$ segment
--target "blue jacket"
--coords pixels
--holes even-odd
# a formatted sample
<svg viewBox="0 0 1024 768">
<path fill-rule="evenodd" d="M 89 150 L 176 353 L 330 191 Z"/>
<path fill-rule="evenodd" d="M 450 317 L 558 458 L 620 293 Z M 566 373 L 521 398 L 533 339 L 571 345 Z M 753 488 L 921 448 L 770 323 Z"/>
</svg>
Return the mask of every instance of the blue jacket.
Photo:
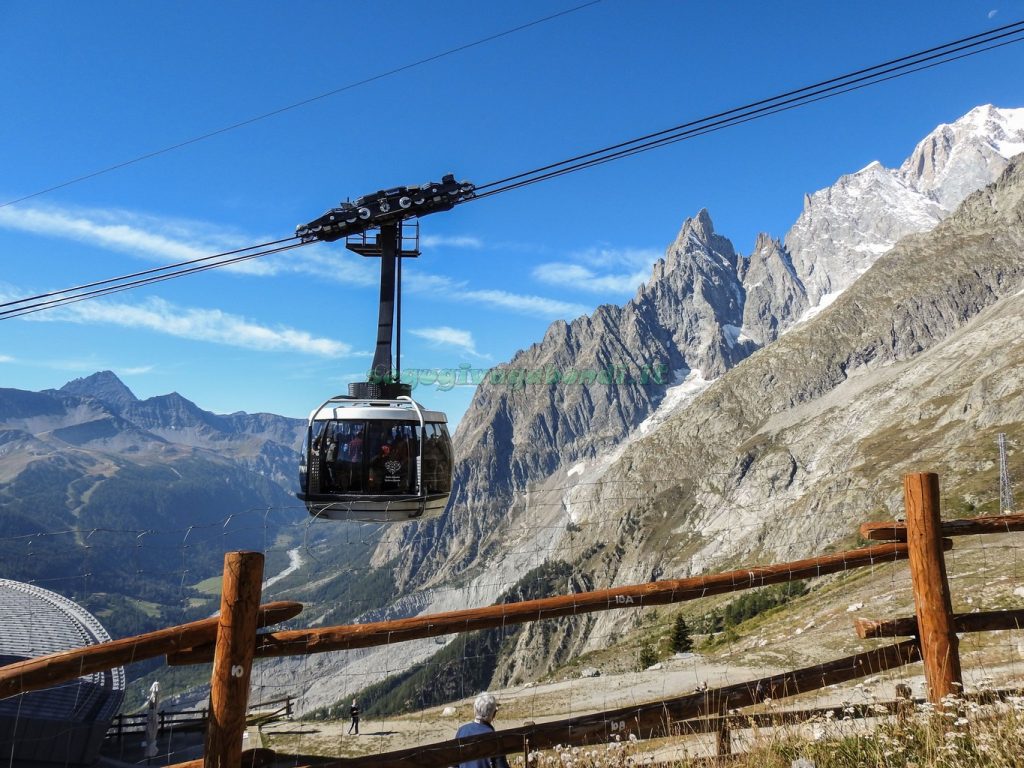
<svg viewBox="0 0 1024 768">
<path fill-rule="evenodd" d="M 493 757 L 474 760 L 460 763 L 458 768 L 509 768 L 509 765 L 504 755 L 500 755 Z M 494 732 L 494 728 L 490 724 L 479 722 L 474 720 L 461 726 L 457 731 L 456 738 L 461 738 Z"/>
</svg>

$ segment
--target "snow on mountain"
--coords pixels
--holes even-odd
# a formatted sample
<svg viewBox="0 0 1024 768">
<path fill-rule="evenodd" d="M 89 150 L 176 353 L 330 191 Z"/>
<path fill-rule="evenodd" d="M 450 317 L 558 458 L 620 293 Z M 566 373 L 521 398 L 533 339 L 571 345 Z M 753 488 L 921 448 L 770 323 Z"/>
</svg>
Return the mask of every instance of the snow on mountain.
<svg viewBox="0 0 1024 768">
<path fill-rule="evenodd" d="M 1010 158 L 1024 150 L 1024 109 L 999 109 L 989 104 L 975 108 L 952 124 L 942 124 L 919 143 L 912 154 L 899 168 L 897 175 L 918 192 L 931 196 L 948 213 L 969 194 L 989 183 L 1005 169 Z"/>
<path fill-rule="evenodd" d="M 785 246 L 805 287 L 810 308 L 802 320 L 814 315 L 847 288 L 902 237 L 932 229 L 971 193 L 994 181 L 1007 166 L 1009 157 L 1024 150 L 1024 109 L 1001 109 L 988 105 L 975 108 L 952 124 L 942 124 L 923 139 L 899 169 L 890 169 L 875 161 L 853 174 L 843 176 L 832 186 L 805 197 L 803 212 L 785 238 Z"/>
</svg>

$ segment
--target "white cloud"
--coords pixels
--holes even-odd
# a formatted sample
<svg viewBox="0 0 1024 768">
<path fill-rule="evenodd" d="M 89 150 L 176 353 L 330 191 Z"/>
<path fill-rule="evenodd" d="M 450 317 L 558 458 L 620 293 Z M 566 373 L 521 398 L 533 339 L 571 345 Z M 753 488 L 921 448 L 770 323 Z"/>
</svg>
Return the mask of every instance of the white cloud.
<svg viewBox="0 0 1024 768">
<path fill-rule="evenodd" d="M 478 352 L 471 332 L 467 330 L 458 329 L 446 326 L 432 328 L 414 329 L 410 330 L 411 334 L 441 346 L 449 346 L 479 358 L 488 357 Z"/>
<path fill-rule="evenodd" d="M 7 355 L 0 355 L 0 363 L 11 363 L 15 362 L 15 358 Z"/>
<path fill-rule="evenodd" d="M 589 308 L 583 305 L 539 296 L 515 294 L 506 291 L 490 289 L 470 289 L 466 281 L 457 281 L 449 277 L 415 272 L 410 272 L 407 277 L 403 277 L 403 287 L 413 292 L 423 294 L 432 293 L 441 298 L 485 304 L 521 314 L 554 318 L 573 318 L 588 312 Z"/>
<path fill-rule="evenodd" d="M 571 287 L 580 290 L 596 293 L 628 293 L 634 291 L 647 280 L 650 274 L 649 267 L 630 273 L 617 273 L 600 275 L 579 264 L 553 262 L 537 266 L 532 273 L 533 277 L 541 282 L 551 285 Z"/>
<path fill-rule="evenodd" d="M 196 258 L 243 244 L 233 244 L 199 223 L 145 216 L 121 210 L 75 210 L 52 207 L 40 208 L 12 206 L 0 209 L 0 227 L 84 242 L 113 250 L 177 261 Z"/>
<path fill-rule="evenodd" d="M 587 313 L 590 309 L 583 305 L 539 296 L 515 294 L 500 290 L 464 290 L 453 293 L 452 297 L 499 307 L 523 314 L 560 318 L 573 318 Z"/>
<path fill-rule="evenodd" d="M 294 351 L 306 354 L 331 357 L 354 354 L 348 343 L 317 336 L 285 326 L 268 327 L 215 309 L 203 309 L 179 307 L 159 298 L 153 298 L 139 304 L 118 303 L 95 301 L 78 303 L 30 316 L 37 321 L 53 321 L 60 320 L 79 323 L 96 323 L 146 329 L 172 336 L 262 351 Z"/>
<path fill-rule="evenodd" d="M 595 267 L 603 267 L 624 266 L 628 268 L 636 268 L 645 267 L 649 269 L 653 263 L 663 256 L 663 252 L 653 248 L 614 248 L 606 246 L 596 246 L 572 253 L 570 257 L 572 261 Z"/>
<path fill-rule="evenodd" d="M 116 371 L 118 375 L 128 376 L 143 375 L 152 372 L 156 367 L 152 365 L 145 365 L 147 366 L 124 367 L 117 367 Z"/>
<path fill-rule="evenodd" d="M 569 262 L 550 262 L 538 265 L 532 272 L 534 279 L 546 284 L 594 293 L 629 293 L 635 290 L 649 278 L 653 264 L 662 254 L 655 249 L 594 247 L 569 255 Z"/>
<path fill-rule="evenodd" d="M 206 222 L 153 216 L 117 209 L 65 209 L 54 207 L 28 207 L 10 206 L 0 209 L 0 227 L 81 242 L 93 246 L 128 254 L 136 258 L 166 263 L 192 260 L 277 239 L 264 235 L 256 236 Z M 272 276 L 288 273 L 304 274 L 339 283 L 369 285 L 377 284 L 376 270 L 365 260 L 348 255 L 341 245 L 329 246 L 310 245 L 279 255 L 269 255 L 220 267 L 226 271 L 257 276 Z"/>
<path fill-rule="evenodd" d="M 403 289 L 418 293 L 448 293 L 462 288 L 467 284 L 463 281 L 456 281 L 449 277 L 440 275 L 433 275 L 411 270 L 403 274 Z"/>
<path fill-rule="evenodd" d="M 420 243 L 423 248 L 429 248 L 446 247 L 479 249 L 483 247 L 483 242 L 480 238 L 473 236 L 465 236 L 426 235 L 420 238 Z"/>
</svg>

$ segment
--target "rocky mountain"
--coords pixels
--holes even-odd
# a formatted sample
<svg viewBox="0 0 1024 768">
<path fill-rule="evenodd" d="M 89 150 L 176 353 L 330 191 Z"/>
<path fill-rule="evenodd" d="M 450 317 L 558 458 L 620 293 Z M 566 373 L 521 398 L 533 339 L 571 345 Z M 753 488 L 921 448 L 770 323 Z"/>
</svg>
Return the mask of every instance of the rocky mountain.
<svg viewBox="0 0 1024 768">
<path fill-rule="evenodd" d="M 140 401 L 112 372 L 105 371 L 41 393 L 0 388 L 0 540 L 4 544 L 3 577 L 21 580 L 47 580 L 93 608 L 115 634 L 160 624 L 161 610 L 180 611 L 193 598 L 203 604 L 208 596 L 184 587 L 219 573 L 221 553 L 228 548 L 264 548 L 268 537 L 272 541 L 295 520 L 305 520 L 305 510 L 294 500 L 295 466 L 304 422 L 268 414 L 216 415 L 205 411 L 176 393 Z"/>
<path fill-rule="evenodd" d="M 899 470 L 923 458 L 963 479 L 967 463 L 942 459 L 952 448 L 969 443 L 974 423 L 1013 425 L 1020 392 L 1010 373 L 1020 361 L 1019 335 L 1010 331 L 1020 300 L 1020 168 L 1007 162 L 1024 135 L 1024 111 L 981 107 L 926 137 L 899 170 L 874 163 L 805 198 L 804 211 L 783 240 L 761 235 L 749 257 L 738 254 L 704 210 L 686 222 L 649 279 L 625 306 L 601 306 L 590 316 L 552 324 L 544 338 L 503 365 L 504 381 L 480 386 L 456 436 L 456 488 L 448 512 L 440 520 L 389 529 L 371 557 L 378 573 L 387 574 L 396 597 L 366 617 L 370 619 L 488 604 L 508 589 L 528 592 L 537 573 L 566 573 L 560 592 L 681 575 L 759 557 L 793 556 L 818 550 L 852 533 L 865 516 L 895 502 Z M 609 613 L 551 626 L 533 625 L 504 639 L 493 670 L 495 685 L 532 679 L 573 654 L 620 634 L 627 616 Z M 361 652 L 333 665 L 323 661 L 305 691 L 309 707 L 329 703 L 359 689 L 352 681 L 377 679 L 382 661 L 372 652 Z M 982 406 L 974 393 L 976 370 L 957 368 L 960 355 L 979 362 L 986 353 L 1000 359 L 991 383 L 1004 399 Z M 427 661 L 437 650 L 427 642 L 402 646 L 406 665 Z M 983 421 L 956 423 L 945 409 L 962 398 Z M 975 194 L 952 216 L 965 195 L 999 179 L 997 187 Z M 917 435 L 935 437 L 935 451 L 925 450 Z"/>
<path fill-rule="evenodd" d="M 1024 141 L 1024 109 L 1004 110 L 979 106 L 951 125 L 940 126 L 920 143 L 899 170 L 887 169 L 877 162 L 806 198 L 803 212 L 782 242 L 762 234 L 749 257 L 738 255 L 730 241 L 715 231 L 707 210 L 687 220 L 648 280 L 624 307 L 602 305 L 592 316 L 552 324 L 542 341 L 519 353 L 505 367 L 522 386 L 481 385 L 458 430 L 456 491 L 449 514 L 423 531 L 397 533 L 382 544 L 374 562 L 400 561 L 399 586 L 406 591 L 481 569 L 501 536 L 500 522 L 524 502 L 526 489 L 581 461 L 609 453 L 656 413 L 671 385 L 686 380 L 692 385 L 716 379 L 801 320 L 814 315 L 836 298 L 902 237 L 934 228 L 966 193 L 993 181 L 1008 163 L 1006 156 Z M 552 384 L 552 371 L 605 373 L 587 385 L 578 378 Z M 430 543 L 417 546 L 414 537 Z"/>
<path fill-rule="evenodd" d="M 994 469 L 996 432 L 1019 434 L 1024 426 L 1024 346 L 1020 332 L 1024 301 L 1024 155 L 1008 167 L 996 184 L 976 193 L 930 233 L 908 237 L 878 261 L 818 318 L 789 332 L 736 367 L 671 415 L 654 431 L 631 442 L 613 462 L 579 473 L 579 484 L 566 494 L 569 505 L 582 511 L 579 547 L 602 541 L 621 547 L 622 555 L 609 561 L 596 553 L 576 566 L 602 573 L 602 581 L 630 581 L 656 570 L 683 575 L 733 562 L 805 557 L 854 534 L 858 524 L 878 513 L 888 518 L 901 510 L 901 474 L 926 468 L 941 473 L 947 511 L 993 510 L 998 473 Z M 607 614 L 595 622 L 594 637 L 612 630 L 616 619 Z"/>
</svg>

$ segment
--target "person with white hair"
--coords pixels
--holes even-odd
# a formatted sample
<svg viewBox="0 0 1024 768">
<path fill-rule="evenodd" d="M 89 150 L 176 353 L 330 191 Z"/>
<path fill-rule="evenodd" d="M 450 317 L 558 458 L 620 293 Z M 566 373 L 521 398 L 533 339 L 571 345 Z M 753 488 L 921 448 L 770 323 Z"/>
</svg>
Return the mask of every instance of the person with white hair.
<svg viewBox="0 0 1024 768">
<path fill-rule="evenodd" d="M 499 706 L 495 696 L 487 691 L 478 695 L 474 702 L 474 720 L 461 726 L 457 731 L 456 738 L 460 738 L 495 732 L 492 723 Z M 492 757 L 467 761 L 459 764 L 459 768 L 510 768 L 505 755 L 498 755 Z"/>
</svg>

